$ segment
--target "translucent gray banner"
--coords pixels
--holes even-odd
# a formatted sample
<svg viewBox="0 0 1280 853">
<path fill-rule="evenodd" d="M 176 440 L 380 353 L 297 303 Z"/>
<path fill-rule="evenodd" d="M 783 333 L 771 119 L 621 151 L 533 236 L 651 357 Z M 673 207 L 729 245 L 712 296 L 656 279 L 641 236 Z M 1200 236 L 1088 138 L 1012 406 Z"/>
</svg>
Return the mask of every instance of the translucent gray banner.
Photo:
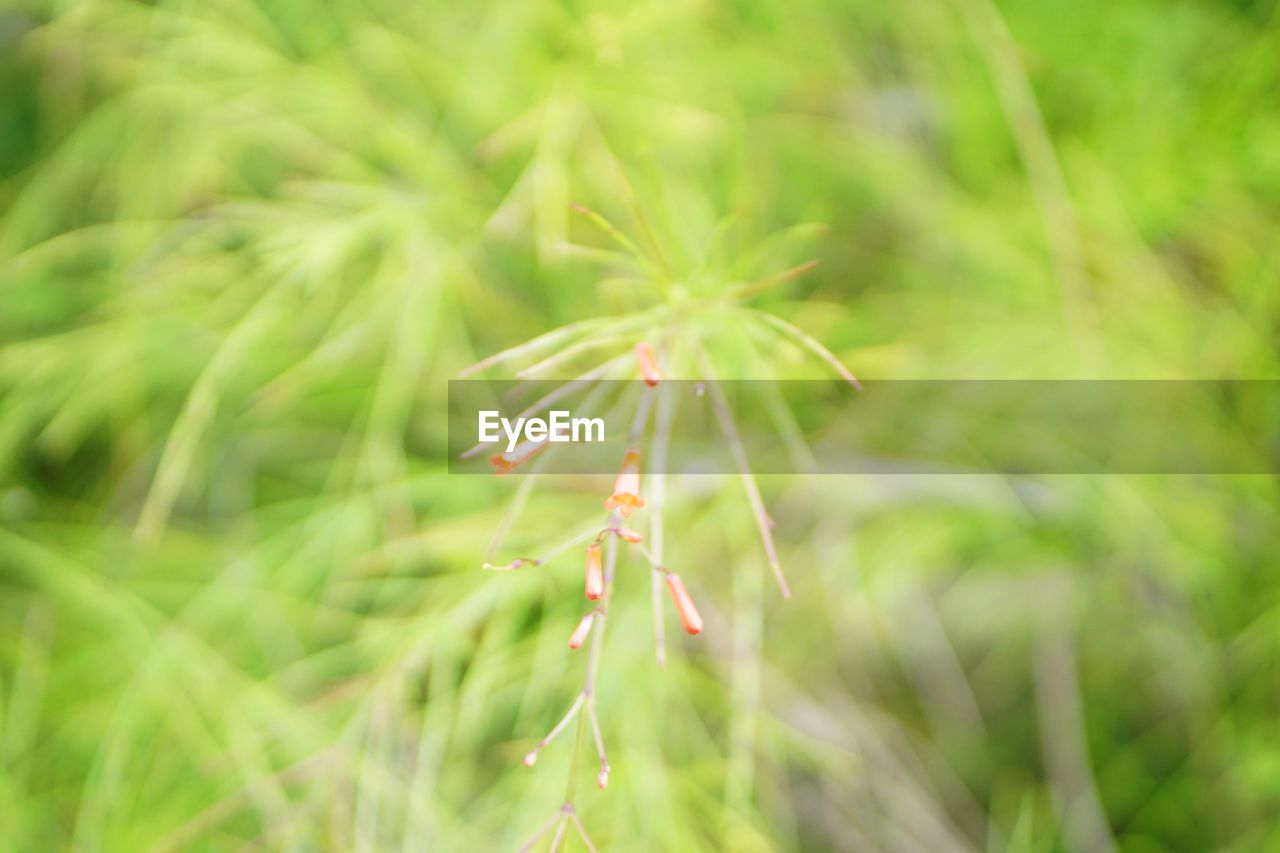
<svg viewBox="0 0 1280 853">
<path fill-rule="evenodd" d="M 1275 474 L 1280 456 L 1280 380 L 1173 381 L 983 380 L 865 381 L 861 391 L 837 381 L 726 381 L 664 380 L 653 388 L 640 381 L 456 381 L 450 383 L 446 458 L 450 473 L 519 475 L 533 471 L 551 474 L 616 473 L 628 448 L 641 450 L 645 473 L 730 473 L 745 464 L 759 474 L 954 473 L 1040 474 Z"/>
</svg>

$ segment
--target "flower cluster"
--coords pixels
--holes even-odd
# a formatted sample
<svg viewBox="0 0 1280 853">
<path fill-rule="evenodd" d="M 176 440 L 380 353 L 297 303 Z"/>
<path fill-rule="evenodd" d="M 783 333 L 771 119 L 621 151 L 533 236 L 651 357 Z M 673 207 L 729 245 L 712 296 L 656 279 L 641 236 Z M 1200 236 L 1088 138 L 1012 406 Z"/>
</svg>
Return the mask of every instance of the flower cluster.
<svg viewBox="0 0 1280 853">
<path fill-rule="evenodd" d="M 663 566 L 663 511 L 666 484 L 661 474 L 651 477 L 648 494 L 641 490 L 645 456 L 640 447 L 655 399 L 657 411 L 649 452 L 656 471 L 665 467 L 673 398 L 663 383 L 663 362 L 674 358 L 671 341 L 680 341 L 680 364 L 696 365 L 706 383 L 699 383 L 699 394 L 707 393 L 748 504 L 769 566 L 784 599 L 790 594 L 773 538 L 773 522 L 768 513 L 710 357 L 697 334 L 679 338 L 673 333 L 681 307 L 670 304 L 634 314 L 572 323 L 488 357 L 461 372 L 461 378 L 524 357 L 539 359 L 514 373 L 518 379 L 531 378 L 599 347 L 613 347 L 619 339 L 643 337 L 638 327 L 666 328 L 658 348 L 643 340 L 634 345 L 634 354 L 618 353 L 528 407 L 522 417 L 552 404 L 573 388 L 627 371 L 643 380 L 639 403 L 613 488 L 602 503 L 609 515 L 603 529 L 596 524 L 538 558 L 520 557 L 506 564 L 483 563 L 486 570 L 509 571 L 542 564 L 585 543 L 584 594 L 590 606 L 574 626 L 567 642 L 571 650 L 588 648 L 584 682 L 563 717 L 524 757 L 525 766 L 534 767 L 541 751 L 577 721 L 574 753 L 564 803 L 524 847 L 527 851 L 553 830 L 552 850 L 557 850 L 571 826 L 590 850 L 595 849 L 578 815 L 574 800 L 580 748 L 589 730 L 599 758 L 597 785 L 606 788 L 611 771 L 597 714 L 595 690 L 615 568 L 621 546 L 633 549 L 650 564 L 655 652 L 660 665 L 665 662 L 665 600 L 669 598 L 684 630 L 692 636 L 703 632 L 704 622 L 682 577 Z M 709 310 L 726 310 L 751 326 L 823 362 L 855 389 L 862 386 L 833 353 L 801 329 L 778 317 L 736 303 L 812 270 L 817 262 L 810 261 L 760 280 L 734 285 Z M 672 274 L 655 243 L 645 250 L 592 210 L 574 206 L 654 275 L 663 294 Z M 489 459 L 495 473 L 501 476 L 527 464 L 546 448 L 546 441 L 529 440 Z M 521 495 L 496 535 L 488 556 L 495 554 L 527 492 L 522 485 Z M 649 537 L 622 525 L 643 509 L 650 518 Z M 492 446 L 484 440 L 461 455 L 468 459 Z M 537 470 L 532 470 L 527 481 L 531 489 Z"/>
<path fill-rule="evenodd" d="M 635 346 L 637 369 L 647 388 L 633 427 L 630 445 L 625 452 L 611 491 L 602 504 L 609 514 L 606 525 L 597 531 L 585 547 L 584 595 L 591 606 L 574 627 L 568 641 L 569 649 L 578 650 L 591 641 L 585 682 L 567 711 L 555 726 L 525 754 L 523 761 L 528 768 L 535 765 L 541 752 L 576 720 L 580 734 L 589 727 L 600 760 L 596 780 L 600 789 L 606 789 L 611 771 L 597 714 L 595 690 L 603 633 L 619 544 L 634 547 L 650 563 L 655 579 L 655 591 L 664 583 L 681 624 L 687 633 L 694 636 L 703 630 L 703 619 L 680 575 L 665 568 L 644 545 L 645 535 L 622 524 L 647 505 L 642 494 L 643 453 L 638 446 L 651 402 L 649 395 L 658 387 L 662 376 L 657 355 L 650 344 L 642 341 Z M 546 445 L 542 442 L 525 442 L 509 452 L 492 455 L 490 462 L 496 474 L 503 475 L 534 458 Z M 572 782 L 564 806 L 530 842 L 530 846 L 555 827 L 560 836 L 571 824 L 590 848 L 591 843 L 573 807 Z M 540 565 L 585 537 L 580 535 L 541 559 L 522 557 L 504 565 L 484 564 L 487 569 L 505 571 Z M 664 658 L 660 608 L 655 613 L 659 660 Z"/>
</svg>

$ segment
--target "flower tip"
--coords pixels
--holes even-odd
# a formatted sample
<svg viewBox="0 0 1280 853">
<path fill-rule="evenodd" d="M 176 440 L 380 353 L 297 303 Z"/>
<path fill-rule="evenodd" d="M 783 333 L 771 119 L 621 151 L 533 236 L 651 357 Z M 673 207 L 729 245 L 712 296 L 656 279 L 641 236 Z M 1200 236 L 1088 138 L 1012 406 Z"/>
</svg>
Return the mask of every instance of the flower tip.
<svg viewBox="0 0 1280 853">
<path fill-rule="evenodd" d="M 533 457 L 542 451 L 547 443 L 543 440 L 535 441 L 531 440 L 522 443 L 510 451 L 493 455 L 488 459 L 496 475 L 501 476 L 506 474 Z"/>
<path fill-rule="evenodd" d="M 640 342 L 635 346 L 641 374 L 646 384 L 650 387 L 654 387 L 659 383 L 661 376 L 656 357 L 650 344 L 646 342 Z"/>
<path fill-rule="evenodd" d="M 609 774 L 609 770 L 606 768 L 599 771 L 597 778 L 598 787 L 602 790 L 607 789 Z"/>
<path fill-rule="evenodd" d="M 601 548 L 598 543 L 592 543 L 587 547 L 585 581 L 585 595 L 588 600 L 597 600 L 602 597 L 604 590 L 604 581 Z"/>
<path fill-rule="evenodd" d="M 584 616 L 580 621 L 570 638 L 569 643 L 570 649 L 578 649 L 582 647 L 591 629 L 594 618 L 594 610 Z"/>
<path fill-rule="evenodd" d="M 703 628 L 702 618 L 678 574 L 669 571 L 666 576 L 666 582 L 678 616 L 685 631 L 690 635 L 695 635 L 701 632 Z"/>
<path fill-rule="evenodd" d="M 537 758 L 537 751 L 531 751 L 525 755 L 523 762 L 526 767 L 532 767 L 536 764 Z"/>
<path fill-rule="evenodd" d="M 634 544 L 639 543 L 643 541 L 643 536 L 639 532 L 625 528 L 619 527 L 614 530 L 617 536 L 626 542 Z"/>
</svg>

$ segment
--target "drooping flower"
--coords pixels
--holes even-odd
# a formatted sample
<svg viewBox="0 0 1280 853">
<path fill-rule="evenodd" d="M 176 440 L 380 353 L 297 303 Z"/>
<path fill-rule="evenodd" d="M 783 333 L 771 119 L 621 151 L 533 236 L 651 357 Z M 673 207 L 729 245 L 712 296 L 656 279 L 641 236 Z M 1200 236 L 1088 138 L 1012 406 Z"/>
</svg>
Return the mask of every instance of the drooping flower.
<svg viewBox="0 0 1280 853">
<path fill-rule="evenodd" d="M 610 768 L 606 766 L 599 771 L 597 778 L 598 787 L 603 791 L 607 786 L 610 772 Z"/>
<path fill-rule="evenodd" d="M 570 638 L 568 646 L 572 649 L 577 649 L 581 648 L 587 638 L 593 624 L 596 611 L 593 610 L 582 617 Z"/>
<path fill-rule="evenodd" d="M 511 451 L 493 455 L 489 459 L 490 464 L 495 468 L 495 474 L 500 476 L 508 473 L 515 468 L 526 462 L 546 447 L 546 440 L 539 441 L 527 440 L 518 445 Z"/>
<path fill-rule="evenodd" d="M 644 506 L 644 502 L 640 495 L 640 466 L 642 455 L 638 449 L 632 448 L 625 453 L 621 469 L 616 478 L 613 493 L 604 503 L 605 508 L 611 510 L 616 509 L 624 518 L 629 517 L 633 510 Z"/>
<path fill-rule="evenodd" d="M 625 528 L 619 527 L 612 530 L 623 541 L 634 544 L 639 543 L 643 540 L 643 536 L 639 532 Z"/>
<path fill-rule="evenodd" d="M 586 556 L 585 589 L 585 594 L 588 600 L 597 600 L 602 597 L 604 590 L 604 581 L 602 565 L 602 552 L 599 543 L 593 543 L 588 546 Z"/>
<path fill-rule="evenodd" d="M 697 609 L 679 576 L 673 572 L 668 572 L 665 577 L 667 585 L 680 620 L 686 632 L 691 635 L 695 635 L 701 632 L 703 625 L 702 619 Z"/>
<path fill-rule="evenodd" d="M 641 374 L 647 386 L 654 387 L 659 383 L 661 376 L 656 357 L 652 348 L 647 342 L 640 342 L 635 346 Z"/>
</svg>

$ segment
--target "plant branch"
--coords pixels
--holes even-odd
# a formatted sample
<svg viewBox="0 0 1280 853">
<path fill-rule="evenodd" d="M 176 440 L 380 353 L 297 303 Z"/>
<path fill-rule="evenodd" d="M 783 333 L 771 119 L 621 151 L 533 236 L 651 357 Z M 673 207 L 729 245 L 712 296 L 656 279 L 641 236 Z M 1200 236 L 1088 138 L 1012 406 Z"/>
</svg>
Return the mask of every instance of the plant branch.
<svg viewBox="0 0 1280 853">
<path fill-rule="evenodd" d="M 745 448 L 737 431 L 727 402 L 715 376 L 709 360 L 703 351 L 701 358 L 704 372 L 708 379 L 707 385 L 716 415 L 736 466 L 754 516 L 773 575 L 783 597 L 790 598 L 790 591 L 778 557 L 771 531 L 772 523 L 754 477 L 751 472 Z"/>
</svg>

